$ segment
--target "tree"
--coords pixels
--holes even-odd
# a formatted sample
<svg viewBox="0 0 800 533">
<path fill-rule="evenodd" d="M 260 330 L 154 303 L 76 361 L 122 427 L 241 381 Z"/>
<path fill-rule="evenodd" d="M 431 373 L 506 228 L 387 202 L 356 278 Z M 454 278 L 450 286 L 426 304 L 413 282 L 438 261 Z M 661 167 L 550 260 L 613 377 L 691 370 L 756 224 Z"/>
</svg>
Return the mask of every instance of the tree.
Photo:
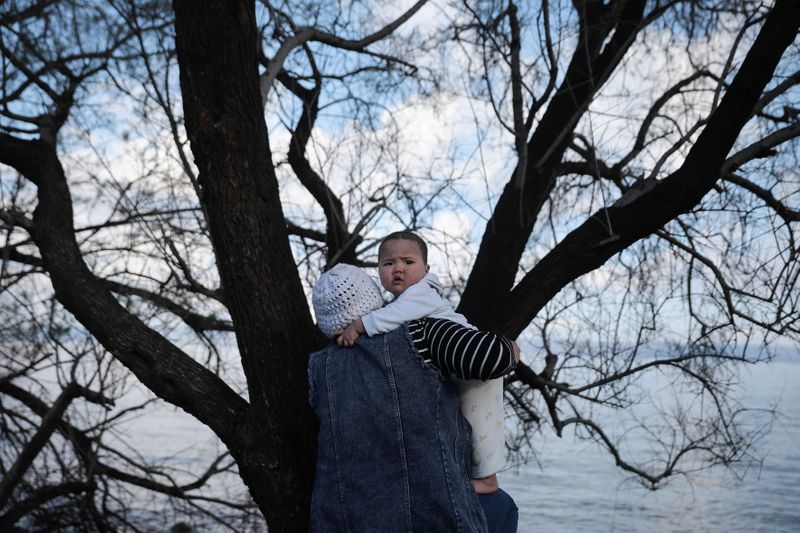
<svg viewBox="0 0 800 533">
<path fill-rule="evenodd" d="M 220 437 L 271 530 L 305 530 L 313 474 L 315 422 L 306 401 L 306 356 L 324 343 L 314 326 L 303 283 L 338 261 L 370 265 L 380 233 L 394 222 L 474 254 L 458 307 L 475 325 L 526 338 L 547 357 L 540 372 L 521 364 L 506 388 L 520 424 L 515 443 L 522 450 L 546 415 L 557 433 L 570 426 L 607 447 L 619 465 L 652 486 L 683 470 L 740 460 L 752 442 L 728 393 L 730 364 L 768 358 L 772 341 L 797 341 L 797 160 L 797 35 L 800 7 L 797 3 L 621 1 L 525 4 L 454 2 L 415 26 L 424 1 L 392 14 L 387 6 L 353 4 L 319 5 L 213 1 L 203 5 L 175 0 L 174 17 L 158 2 L 82 3 L 34 0 L 2 7 L 3 92 L 0 149 L 4 232 L 2 280 L 7 316 L 24 301 L 38 318 L 51 309 L 68 313 L 63 329 L 49 335 L 72 349 L 80 332 L 161 399 L 190 413 Z M 470 104 L 458 110 L 483 136 L 468 149 L 505 148 L 507 175 L 494 197 L 495 178 L 486 178 L 488 216 L 478 246 L 432 232 L 431 214 L 463 201 L 459 184 L 470 180 L 462 147 L 454 146 L 443 157 L 410 163 L 403 149 L 402 101 L 445 95 Z M 592 415 L 596 406 L 629 407 L 637 403 L 636 379 L 653 369 L 664 372 L 696 405 L 664 414 L 676 440 L 668 442 L 651 419 L 643 424 L 665 448 L 650 464 L 629 458 L 619 440 Z M 66 396 L 109 400 L 103 382 L 88 375 L 64 383 Z M 35 350 L 6 369 L 3 384 L 20 381 L 45 353 Z M 124 155 L 117 146 L 129 148 L 136 166 L 120 174 L 109 161 Z M 236 351 L 244 380 L 229 375 L 228 351 Z M 640 59 L 642 53 L 675 61 L 656 68 Z M 70 410 L 56 399 L 52 415 L 65 424 Z M 297 179 L 308 197 L 288 194 Z M 175 93 L 175 60 L 179 68 L 180 98 Z M 90 494 L 91 481 L 73 491 Z M 132 112 L 114 99 L 135 103 Z M 458 265 L 450 265 L 459 288 Z"/>
</svg>

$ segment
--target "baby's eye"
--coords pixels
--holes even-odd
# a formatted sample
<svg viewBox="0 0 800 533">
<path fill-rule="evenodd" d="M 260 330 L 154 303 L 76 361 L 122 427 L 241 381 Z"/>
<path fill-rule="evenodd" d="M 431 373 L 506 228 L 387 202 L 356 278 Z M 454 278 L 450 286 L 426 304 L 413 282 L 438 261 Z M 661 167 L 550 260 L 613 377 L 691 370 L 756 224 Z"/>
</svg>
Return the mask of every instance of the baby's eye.
<svg viewBox="0 0 800 533">
<path fill-rule="evenodd" d="M 409 265 L 414 263 L 414 261 L 410 259 L 406 259 L 408 260 L 405 260 L 405 264 Z"/>
</svg>

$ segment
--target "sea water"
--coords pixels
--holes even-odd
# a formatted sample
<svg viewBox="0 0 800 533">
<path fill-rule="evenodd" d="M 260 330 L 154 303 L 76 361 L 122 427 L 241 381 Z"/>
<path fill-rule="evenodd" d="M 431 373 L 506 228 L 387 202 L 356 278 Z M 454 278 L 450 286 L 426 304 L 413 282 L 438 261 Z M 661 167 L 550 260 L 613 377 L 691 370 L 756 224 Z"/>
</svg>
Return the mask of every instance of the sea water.
<svg viewBox="0 0 800 533">
<path fill-rule="evenodd" d="M 566 430 L 563 438 L 556 438 L 547 427 L 534 441 L 538 463 L 516 465 L 500 475 L 501 486 L 514 497 L 520 509 L 520 533 L 548 531 L 565 532 L 800 532 L 800 361 L 753 365 L 741 373 L 742 404 L 749 408 L 778 409 L 771 430 L 757 445 L 754 453 L 764 459 L 738 475 L 722 467 L 694 473 L 689 477 L 677 477 L 655 492 L 645 489 L 614 464 L 612 456 L 596 444 L 578 441 Z M 136 431 L 128 431 L 123 439 L 154 463 L 174 463 L 180 457 L 189 471 L 207 465 L 223 448 L 209 430 L 187 414 L 163 404 L 161 408 L 138 420 Z M 215 531 L 218 527 L 197 515 L 190 516 L 162 515 L 153 519 L 167 527 L 179 520 L 188 522 L 198 531 Z M 234 476 L 228 478 L 227 493 L 245 497 L 247 488 Z M 603 426 L 613 430 L 614 419 Z"/>
<path fill-rule="evenodd" d="M 749 408 L 777 409 L 777 415 L 768 434 L 756 444 L 755 455 L 764 459 L 737 473 L 722 467 L 694 473 L 689 477 L 677 477 L 658 491 L 645 489 L 614 464 L 614 458 L 597 444 L 578 441 L 568 433 L 561 439 L 545 434 L 537 445 L 538 464 L 519 465 L 501 475 L 501 486 L 514 497 L 520 509 L 520 533 L 542 531 L 579 532 L 800 532 L 800 363 L 789 361 L 755 365 L 742 372 L 742 404 Z"/>
</svg>

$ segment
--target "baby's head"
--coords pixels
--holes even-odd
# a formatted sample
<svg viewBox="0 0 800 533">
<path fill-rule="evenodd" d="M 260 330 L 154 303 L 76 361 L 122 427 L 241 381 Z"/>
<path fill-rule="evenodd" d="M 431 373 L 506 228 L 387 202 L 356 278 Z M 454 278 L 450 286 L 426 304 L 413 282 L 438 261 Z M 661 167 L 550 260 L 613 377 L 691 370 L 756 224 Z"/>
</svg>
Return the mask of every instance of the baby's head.
<svg viewBox="0 0 800 533">
<path fill-rule="evenodd" d="M 413 232 L 407 231 L 396 231 L 383 238 L 379 246 L 378 253 L 380 259 L 386 245 L 392 241 L 410 241 L 416 244 L 418 251 L 423 263 L 427 265 L 428 255 L 427 245 L 423 239 Z"/>
<path fill-rule="evenodd" d="M 414 233 L 406 231 L 398 231 L 390 234 L 383 239 L 379 247 L 378 253 L 379 257 L 378 262 L 379 275 L 382 286 L 396 297 L 403 293 L 408 287 L 420 281 L 429 272 L 429 266 L 427 262 L 427 245 L 419 236 Z"/>
<path fill-rule="evenodd" d="M 346 327 L 352 322 L 367 313 L 381 307 L 384 303 L 380 289 L 368 274 L 360 268 L 347 264 L 338 264 L 319 278 L 312 291 L 312 301 L 319 329 L 328 337 L 333 337 L 333 332 Z"/>
</svg>

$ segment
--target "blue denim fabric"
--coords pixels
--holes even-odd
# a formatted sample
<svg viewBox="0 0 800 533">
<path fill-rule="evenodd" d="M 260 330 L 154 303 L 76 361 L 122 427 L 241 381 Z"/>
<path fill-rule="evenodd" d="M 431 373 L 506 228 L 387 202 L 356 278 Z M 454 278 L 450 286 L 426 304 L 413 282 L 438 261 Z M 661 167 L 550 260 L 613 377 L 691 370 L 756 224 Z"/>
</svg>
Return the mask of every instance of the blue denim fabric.
<svg viewBox="0 0 800 533">
<path fill-rule="evenodd" d="M 482 494 L 478 495 L 479 500 L 487 519 L 488 527 L 490 533 L 516 533 L 518 526 L 518 509 L 512 497 L 500 488 L 496 492 L 488 494 Z"/>
<path fill-rule="evenodd" d="M 415 531 L 419 533 L 487 532 L 486 521 L 468 476 L 470 428 L 460 411 L 455 390 L 448 379 L 443 378 L 437 369 L 424 362 L 413 347 L 406 327 L 371 338 L 361 337 L 353 348 L 341 348 L 335 345 L 312 355 L 309 364 L 310 401 L 320 420 L 316 474 L 311 511 L 311 532 L 391 533 Z"/>
</svg>

